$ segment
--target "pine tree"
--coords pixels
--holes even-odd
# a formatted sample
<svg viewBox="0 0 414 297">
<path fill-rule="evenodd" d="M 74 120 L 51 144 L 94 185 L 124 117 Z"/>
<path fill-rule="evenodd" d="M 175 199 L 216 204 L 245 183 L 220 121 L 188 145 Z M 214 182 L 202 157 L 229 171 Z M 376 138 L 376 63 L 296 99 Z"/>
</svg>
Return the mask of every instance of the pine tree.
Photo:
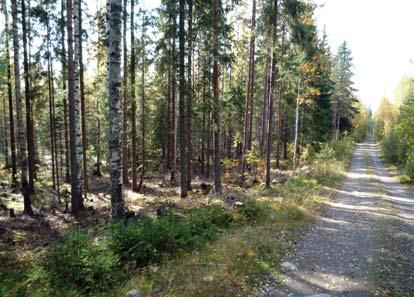
<svg viewBox="0 0 414 297">
<path fill-rule="evenodd" d="M 28 167 L 27 151 L 26 140 L 26 131 L 23 118 L 23 111 L 21 91 L 20 83 L 19 54 L 18 20 L 17 15 L 17 9 L 16 0 L 11 0 L 12 10 L 12 32 L 13 38 L 14 60 L 14 69 L 15 91 L 16 106 L 18 138 L 19 146 L 19 161 L 21 173 L 20 179 L 20 183 L 21 189 L 24 199 L 24 213 L 29 215 L 33 215 L 30 197 L 29 185 L 27 177 Z"/>
</svg>

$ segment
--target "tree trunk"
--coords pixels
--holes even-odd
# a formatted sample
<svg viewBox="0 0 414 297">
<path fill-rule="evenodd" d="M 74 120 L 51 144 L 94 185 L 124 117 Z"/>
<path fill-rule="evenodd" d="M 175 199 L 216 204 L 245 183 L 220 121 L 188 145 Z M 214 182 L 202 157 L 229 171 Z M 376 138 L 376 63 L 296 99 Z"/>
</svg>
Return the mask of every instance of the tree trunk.
<svg viewBox="0 0 414 297">
<path fill-rule="evenodd" d="M 9 48 L 9 38 L 8 15 L 6 1 L 3 1 L 3 10 L 5 18 L 5 33 L 6 31 L 5 38 L 6 55 L 7 65 L 7 88 L 9 120 L 9 125 L 10 129 L 9 134 L 10 140 L 11 158 L 12 180 L 12 184 L 17 185 L 17 178 L 16 151 L 15 136 L 14 123 L 13 104 L 12 87 L 11 68 Z"/>
<path fill-rule="evenodd" d="M 109 164 L 110 182 L 111 204 L 111 216 L 114 220 L 121 219 L 124 215 L 124 202 L 123 191 L 122 168 L 122 145 L 119 131 L 122 131 L 121 108 L 122 99 L 121 98 L 121 56 L 122 20 L 121 16 L 122 12 L 122 0 L 107 0 L 107 18 L 106 22 L 107 26 L 106 38 L 107 36 L 108 61 L 107 65 L 108 69 L 108 82 L 109 116 L 109 132 L 108 137 L 109 145 Z"/>
<path fill-rule="evenodd" d="M 297 91 L 296 105 L 295 118 L 295 134 L 294 139 L 293 166 L 293 170 L 296 170 L 297 162 L 298 141 L 299 127 L 299 116 L 300 100 L 299 95 L 300 97 L 300 81 L 298 82 Z"/>
<path fill-rule="evenodd" d="M 266 187 L 269 188 L 270 186 L 270 180 L 271 176 L 270 173 L 271 165 L 270 167 L 271 157 L 272 138 L 273 126 L 273 103 L 276 89 L 277 73 L 276 65 L 277 63 L 276 48 L 277 42 L 278 8 L 278 0 L 274 0 L 274 4 L 273 8 L 274 12 L 274 16 L 271 18 L 272 34 L 270 35 L 272 39 L 271 44 L 271 50 L 272 54 L 271 63 L 271 71 L 269 89 L 268 98 L 268 113 L 267 126 L 266 157 Z"/>
<path fill-rule="evenodd" d="M 47 20 L 47 37 L 46 35 L 47 43 L 47 57 L 48 79 L 48 88 L 49 110 L 49 115 L 50 149 L 51 156 L 52 174 L 52 181 L 53 189 L 57 190 L 56 189 L 56 181 L 55 160 L 55 150 L 54 127 L 53 129 L 54 123 L 53 112 L 52 95 L 53 97 L 52 90 L 51 67 L 51 63 L 52 63 L 51 59 L 50 44 L 50 30 L 49 23 Z"/>
<path fill-rule="evenodd" d="M 176 184 L 176 59 L 175 38 L 173 38 L 172 43 L 172 68 L 171 91 L 171 145 L 171 182 Z"/>
<path fill-rule="evenodd" d="M 215 176 L 215 191 L 218 195 L 222 193 L 221 178 L 221 168 L 220 135 L 220 127 L 221 123 L 220 114 L 219 89 L 219 66 L 218 62 L 219 56 L 219 47 L 218 40 L 219 30 L 218 25 L 219 21 L 218 16 L 219 9 L 219 5 L 222 6 L 220 0 L 213 0 L 212 3 L 213 30 L 213 72 L 212 76 L 213 84 L 213 90 L 214 130 L 214 146 L 215 156 L 214 160 Z"/>
<path fill-rule="evenodd" d="M 127 24 L 127 9 L 126 11 L 127 4 L 127 0 L 123 0 L 123 7 L 124 5 L 123 14 L 123 110 L 122 127 L 123 125 L 122 132 L 122 159 L 123 165 L 122 170 L 123 168 L 122 174 L 124 187 L 129 185 L 128 170 L 128 79 L 127 56 L 127 38 L 126 34 Z"/>
<path fill-rule="evenodd" d="M 141 41 L 142 50 L 141 57 L 142 55 L 141 76 L 141 151 L 142 165 L 139 185 L 138 187 L 138 191 L 142 191 L 143 182 L 145 171 L 145 69 L 146 65 L 145 56 L 146 52 L 145 51 L 145 14 L 143 14 L 142 30 Z"/>
<path fill-rule="evenodd" d="M 186 108 L 185 104 L 186 94 L 185 69 L 185 4 L 185 0 L 180 0 L 179 3 L 179 134 L 180 156 L 180 188 L 181 192 L 180 194 L 181 198 L 187 197 L 188 193 L 187 175 L 186 168 L 187 164 L 186 160 L 187 156 L 187 141 L 186 137 L 187 132 L 186 125 Z"/>
<path fill-rule="evenodd" d="M 255 37 L 256 15 L 256 0 L 253 0 L 252 10 L 251 29 L 250 45 L 249 56 L 249 67 L 248 78 L 247 93 L 245 107 L 244 132 L 243 152 L 242 159 L 242 178 L 244 178 L 244 173 L 247 167 L 246 160 L 246 153 L 251 150 L 252 142 L 252 128 L 253 110 L 254 82 L 255 60 Z"/>
<path fill-rule="evenodd" d="M 61 48 L 62 54 L 61 52 L 62 75 L 62 88 L 64 96 L 63 100 L 64 114 L 64 138 L 65 146 L 64 144 L 65 150 L 65 182 L 68 183 L 70 182 L 70 158 L 69 151 L 70 153 L 69 140 L 68 116 L 67 103 L 67 99 L 66 92 L 67 88 L 66 84 L 67 78 L 67 61 L 66 57 L 65 36 L 65 18 L 64 14 L 65 8 L 65 0 L 61 0 L 61 22 L 62 20 L 61 29 Z"/>
<path fill-rule="evenodd" d="M 80 85 L 79 83 L 80 91 L 80 96 L 81 118 L 82 142 L 82 165 L 83 165 L 82 169 L 84 197 L 84 199 L 87 199 L 88 185 L 88 171 L 87 154 L 88 144 L 87 139 L 88 139 L 87 135 L 86 112 L 86 103 L 84 83 L 84 78 L 83 55 L 83 48 L 82 41 L 83 43 L 82 35 L 83 37 L 82 22 L 82 2 L 83 1 L 79 0 L 79 13 L 78 11 L 79 18 L 78 22 L 79 30 L 79 73 Z"/>
<path fill-rule="evenodd" d="M 131 10 L 131 27 L 130 29 L 131 47 L 130 76 L 130 89 L 131 111 L 132 145 L 132 187 L 133 191 L 138 191 L 137 178 L 138 180 L 137 171 L 137 164 L 138 160 L 137 151 L 137 141 L 136 118 L 136 114 L 137 106 L 136 108 L 135 87 L 135 71 L 136 67 L 135 46 L 135 40 L 134 7 L 134 0 L 130 0 Z"/>
<path fill-rule="evenodd" d="M 19 41 L 18 30 L 17 9 L 16 0 L 11 0 L 12 10 L 12 24 L 13 38 L 14 60 L 14 68 L 15 90 L 16 107 L 17 121 L 17 127 L 19 147 L 19 160 L 21 172 L 21 176 L 20 181 L 21 189 L 24 199 L 24 213 L 29 215 L 33 215 L 33 212 L 31 204 L 28 180 L 27 178 L 28 164 L 27 154 L 26 139 L 26 131 L 23 118 L 23 110 L 22 101 L 20 80 L 19 57 Z"/>
<path fill-rule="evenodd" d="M 192 103 L 193 97 L 192 74 L 192 59 L 193 47 L 192 43 L 193 35 L 193 0 L 188 0 L 188 63 L 187 67 L 188 71 L 187 101 L 187 154 L 187 173 L 187 189 L 191 191 L 192 171 L 192 155 L 193 151 L 192 146 Z"/>
<path fill-rule="evenodd" d="M 75 53 L 75 60 L 73 45 L 74 40 L 73 27 L 73 21 L 75 24 L 75 42 L 77 38 L 79 26 L 77 26 L 77 20 L 73 18 L 73 12 L 77 13 L 78 9 L 76 4 L 72 5 L 72 0 L 67 0 L 67 22 L 68 64 L 68 98 L 69 123 L 70 145 L 70 164 L 71 170 L 70 174 L 71 178 L 71 202 L 72 214 L 77 215 L 81 208 L 82 183 L 81 166 L 82 154 L 79 155 L 79 146 L 81 149 L 81 138 L 79 111 L 79 78 L 75 83 L 75 78 L 78 74 L 78 59 L 79 55 Z M 76 3 L 79 0 L 75 0 Z"/>
<path fill-rule="evenodd" d="M 22 23 L 23 45 L 24 70 L 25 92 L 26 118 L 27 142 L 27 146 L 28 154 L 27 158 L 28 162 L 28 169 L 29 177 L 28 186 L 28 190 L 30 194 L 34 193 L 34 185 L 35 163 L 35 156 L 34 137 L 34 133 L 33 122 L 31 114 L 30 89 L 29 74 L 29 69 L 28 56 L 27 45 L 26 14 L 25 1 L 27 0 L 21 0 L 22 18 Z"/>
<path fill-rule="evenodd" d="M 271 165 L 270 167 L 271 159 L 272 138 L 273 126 L 272 128 L 273 122 L 273 104 L 275 92 L 276 70 L 276 56 L 275 49 L 273 49 L 273 55 L 271 65 L 272 63 L 271 70 L 271 86 L 269 90 L 268 107 L 267 126 L 266 133 L 267 131 L 266 148 L 266 187 L 270 187 L 270 181 L 271 175 L 270 176 Z M 274 44 L 276 41 L 274 39 Z"/>
</svg>

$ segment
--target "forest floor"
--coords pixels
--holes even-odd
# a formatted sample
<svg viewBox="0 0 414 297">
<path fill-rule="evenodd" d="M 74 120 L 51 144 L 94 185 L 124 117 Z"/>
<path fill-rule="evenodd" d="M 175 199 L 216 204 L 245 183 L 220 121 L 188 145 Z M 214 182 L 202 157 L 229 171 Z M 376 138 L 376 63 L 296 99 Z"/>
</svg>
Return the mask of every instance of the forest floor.
<svg viewBox="0 0 414 297">
<path fill-rule="evenodd" d="M 414 296 L 414 209 L 412 192 L 392 178 L 380 161 L 378 147 L 372 141 L 357 145 L 347 174 L 351 153 L 339 160 L 322 154 L 295 174 L 290 171 L 272 171 L 272 189 L 265 189 L 262 183 L 252 183 L 253 175 L 242 187 L 237 181 L 237 172 L 225 172 L 224 195 L 219 197 L 210 191 L 212 181 L 195 176 L 189 199 L 179 199 L 179 188 L 156 174 L 148 174 L 143 194 L 126 190 L 126 204 L 130 213 L 137 217 L 160 217 L 165 209 L 171 209 L 176 213 L 185 215 L 185 211 L 214 204 L 231 213 L 235 223 L 230 228 L 221 230 L 219 239 L 206 243 L 204 247 L 170 257 L 164 261 L 139 268 L 130 267 L 128 262 L 123 264 L 123 279 L 111 289 L 89 294 L 89 296 L 125 296 L 131 289 L 139 289 L 143 296 L 301 296 L 377 296 Z M 0 204 L 16 211 L 16 217 L 10 218 L 7 211 L 0 211 L 0 296 L 56 296 L 56 289 L 61 296 L 81 296 L 83 291 L 68 291 L 64 294 L 59 288 L 51 287 L 41 262 L 42 255 L 55 245 L 63 235 L 78 227 L 93 234 L 108 225 L 110 206 L 107 177 L 91 177 L 88 198 L 85 202 L 85 208 L 80 217 L 74 218 L 66 211 L 64 203 L 58 203 L 55 191 L 51 190 L 50 177 L 43 171 L 37 182 L 37 191 L 33 199 L 36 216 L 32 218 L 22 215 L 22 197 L 8 186 L 9 181 L 0 179 Z M 250 223 L 238 208 L 252 198 L 269 208 L 255 210 L 262 219 Z M 292 263 L 286 269 L 281 266 Z"/>
<path fill-rule="evenodd" d="M 317 220 L 301 237 L 296 247 L 296 252 L 286 259 L 292 265 L 285 270 L 285 274 L 278 279 L 269 280 L 261 290 L 262 296 L 354 296 L 414 296 L 414 196 L 411 190 L 401 184 L 387 172 L 380 159 L 378 145 L 371 141 L 357 145 L 349 172 L 337 190 L 337 194 Z"/>
</svg>

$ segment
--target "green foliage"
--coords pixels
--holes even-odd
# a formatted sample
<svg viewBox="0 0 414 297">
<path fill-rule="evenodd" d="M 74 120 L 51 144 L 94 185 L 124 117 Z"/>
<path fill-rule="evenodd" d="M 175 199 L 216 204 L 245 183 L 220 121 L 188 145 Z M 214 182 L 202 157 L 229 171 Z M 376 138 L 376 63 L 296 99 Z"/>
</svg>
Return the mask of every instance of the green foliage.
<svg viewBox="0 0 414 297">
<path fill-rule="evenodd" d="M 377 138 L 381 141 L 381 146 L 382 152 L 386 160 L 398 166 L 410 179 L 414 179 L 414 130 L 412 127 L 412 120 L 414 113 L 414 91 L 412 79 L 403 78 L 396 92 L 396 102 L 391 102 L 385 98 L 381 103 L 375 116 L 375 129 Z"/>
<path fill-rule="evenodd" d="M 270 210 L 268 206 L 265 204 L 253 199 L 246 201 L 240 209 L 240 213 L 246 218 L 248 222 L 256 222 L 264 220 L 267 216 Z"/>
<path fill-rule="evenodd" d="M 219 227 L 228 227 L 232 221 L 232 217 L 229 213 L 222 210 L 217 206 L 199 208 L 192 211 L 185 216 L 175 214 L 171 211 L 168 211 L 159 218 L 155 219 L 148 218 L 141 221 L 135 221 L 126 226 L 123 224 L 114 225 L 111 231 L 110 242 L 110 246 L 120 257 L 123 260 L 135 261 L 138 266 L 143 266 L 155 262 L 159 262 L 169 256 L 185 251 L 190 251 L 203 245 L 207 240 L 216 240 L 220 232 Z"/>
<path fill-rule="evenodd" d="M 80 230 L 75 230 L 63 237 L 54 247 L 47 251 L 42 261 L 42 265 L 53 287 L 62 289 L 67 288 L 76 288 L 81 291 L 87 292 L 102 291 L 107 289 L 113 285 L 118 279 L 119 275 L 120 263 L 119 257 L 108 248 L 105 243 L 94 239 L 91 235 Z"/>
</svg>

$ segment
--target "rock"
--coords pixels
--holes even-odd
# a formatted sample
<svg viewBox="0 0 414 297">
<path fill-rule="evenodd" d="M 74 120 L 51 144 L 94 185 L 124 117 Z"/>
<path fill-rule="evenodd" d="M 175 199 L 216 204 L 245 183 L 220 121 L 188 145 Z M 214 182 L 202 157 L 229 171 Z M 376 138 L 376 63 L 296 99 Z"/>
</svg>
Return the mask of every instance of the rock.
<svg viewBox="0 0 414 297">
<path fill-rule="evenodd" d="M 234 204 L 236 201 L 243 202 L 247 200 L 248 200 L 249 197 L 245 194 L 243 192 L 235 191 L 233 192 L 231 192 L 225 195 L 224 198 L 225 201 L 230 204 Z"/>
<path fill-rule="evenodd" d="M 288 180 L 288 178 L 286 176 L 282 175 L 280 176 L 276 177 L 278 178 L 273 179 L 271 183 L 274 184 L 283 184 L 287 182 Z"/>
<path fill-rule="evenodd" d="M 319 294 L 304 296 L 307 297 L 333 297 L 332 295 L 324 293 L 320 294 Z"/>
<path fill-rule="evenodd" d="M 127 292 L 126 297 L 140 297 L 141 295 L 140 291 L 136 289 L 132 289 L 134 290 L 129 290 L 131 291 Z"/>
<path fill-rule="evenodd" d="M 281 268 L 284 273 L 296 271 L 297 270 L 297 266 L 291 262 L 286 261 L 281 264 Z"/>
<path fill-rule="evenodd" d="M 212 282 L 214 278 L 214 277 L 210 275 L 203 278 L 204 283 L 205 282 Z"/>
</svg>

